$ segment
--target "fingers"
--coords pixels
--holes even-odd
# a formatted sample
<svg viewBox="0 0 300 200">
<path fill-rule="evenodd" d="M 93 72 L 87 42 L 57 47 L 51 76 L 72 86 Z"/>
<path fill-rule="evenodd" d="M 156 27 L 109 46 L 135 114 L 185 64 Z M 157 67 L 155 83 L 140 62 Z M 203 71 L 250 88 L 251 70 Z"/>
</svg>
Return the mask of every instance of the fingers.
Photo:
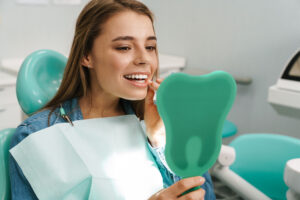
<svg viewBox="0 0 300 200">
<path fill-rule="evenodd" d="M 145 103 L 148 104 L 152 104 L 153 102 L 154 94 L 154 90 L 149 88 L 145 99 Z"/>
<path fill-rule="evenodd" d="M 156 91 L 159 87 L 163 80 L 162 78 L 157 78 L 156 81 L 148 80 L 149 86 L 152 90 Z"/>
<path fill-rule="evenodd" d="M 156 91 L 158 88 L 160 84 L 156 82 L 149 80 L 148 82 L 149 84 L 149 86 L 152 90 Z"/>
<path fill-rule="evenodd" d="M 192 177 L 183 179 L 177 182 L 170 187 L 171 188 L 172 188 L 175 195 L 178 196 L 185 192 L 186 191 L 192 188 L 203 185 L 206 179 L 200 176 L 195 176 L 197 177 Z"/>
<path fill-rule="evenodd" d="M 148 200 L 154 200 L 163 199 L 163 195 L 161 194 L 167 189 L 163 189 L 158 192 L 152 195 Z"/>
<path fill-rule="evenodd" d="M 156 82 L 160 83 L 165 79 L 159 78 L 158 78 L 157 77 Z"/>
<path fill-rule="evenodd" d="M 186 178 L 179 181 L 168 188 L 162 190 L 153 195 L 152 196 L 149 200 L 159 200 L 157 199 L 164 200 L 176 200 L 174 199 L 183 200 L 192 200 L 190 199 L 197 200 L 204 200 L 205 192 L 205 190 L 201 188 L 197 190 L 188 193 L 179 197 L 179 195 L 192 188 L 203 185 L 205 181 L 206 180 L 202 177 L 198 176 L 196 177 Z"/>
<path fill-rule="evenodd" d="M 149 87 L 146 98 L 144 99 L 146 100 L 145 103 L 147 104 L 151 104 L 151 105 L 153 104 L 153 100 L 155 93 L 155 91 L 157 91 L 160 85 L 163 80 L 162 78 L 158 78 L 157 80 L 156 78 L 156 82 L 151 80 L 146 81 L 148 82 L 148 85 Z"/>
<path fill-rule="evenodd" d="M 205 190 L 201 188 L 202 189 L 199 189 L 184 195 L 185 196 L 181 196 L 180 198 L 177 199 L 180 200 L 188 200 L 192 199 L 199 200 L 204 200 L 205 194 Z"/>
</svg>

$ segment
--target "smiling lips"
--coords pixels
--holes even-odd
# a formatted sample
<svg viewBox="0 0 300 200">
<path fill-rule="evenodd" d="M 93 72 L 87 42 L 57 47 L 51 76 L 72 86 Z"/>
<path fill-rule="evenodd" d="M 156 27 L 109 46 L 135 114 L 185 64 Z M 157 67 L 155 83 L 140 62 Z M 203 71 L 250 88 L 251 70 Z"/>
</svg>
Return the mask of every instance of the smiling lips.
<svg viewBox="0 0 300 200">
<path fill-rule="evenodd" d="M 132 74 L 124 75 L 124 78 L 127 80 L 133 85 L 137 87 L 143 87 L 141 88 L 147 87 L 148 83 L 147 85 L 148 76 L 149 78 L 149 73 L 134 73 Z"/>
</svg>

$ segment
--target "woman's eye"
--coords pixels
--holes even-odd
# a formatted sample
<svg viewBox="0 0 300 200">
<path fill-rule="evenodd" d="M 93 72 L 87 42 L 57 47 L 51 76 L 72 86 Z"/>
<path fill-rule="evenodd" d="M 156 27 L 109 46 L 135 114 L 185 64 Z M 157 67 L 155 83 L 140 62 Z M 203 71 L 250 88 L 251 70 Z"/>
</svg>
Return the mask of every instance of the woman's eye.
<svg viewBox="0 0 300 200">
<path fill-rule="evenodd" d="M 156 50 L 156 46 L 147 46 L 146 49 L 151 51 Z"/>
<path fill-rule="evenodd" d="M 130 47 L 125 46 L 123 47 L 117 47 L 116 49 L 120 51 L 127 51 L 131 49 Z"/>
</svg>

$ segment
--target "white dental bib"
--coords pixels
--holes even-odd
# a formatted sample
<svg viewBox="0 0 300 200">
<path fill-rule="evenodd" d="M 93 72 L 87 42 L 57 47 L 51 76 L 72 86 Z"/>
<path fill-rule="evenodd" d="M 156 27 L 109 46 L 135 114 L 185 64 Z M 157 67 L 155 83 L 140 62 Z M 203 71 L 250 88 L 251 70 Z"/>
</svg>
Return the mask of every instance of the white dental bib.
<svg viewBox="0 0 300 200">
<path fill-rule="evenodd" d="M 57 200 L 62 199 L 71 200 L 97 200 L 102 199 L 107 200 L 112 199 L 144 200 L 163 188 L 163 181 L 161 175 L 153 158 L 147 147 L 147 141 L 144 133 L 139 121 L 135 115 L 127 115 L 123 116 L 74 121 L 73 127 L 68 123 L 57 124 L 32 134 L 12 149 L 10 151 L 12 155 L 22 170 L 38 198 L 44 200 Z"/>
</svg>

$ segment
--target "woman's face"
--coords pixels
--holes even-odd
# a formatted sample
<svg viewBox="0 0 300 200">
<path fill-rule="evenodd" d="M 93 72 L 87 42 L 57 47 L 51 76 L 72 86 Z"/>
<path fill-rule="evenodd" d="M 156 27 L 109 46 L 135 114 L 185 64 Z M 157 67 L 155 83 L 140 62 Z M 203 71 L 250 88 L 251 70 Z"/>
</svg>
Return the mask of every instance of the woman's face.
<svg viewBox="0 0 300 200">
<path fill-rule="evenodd" d="M 91 69 L 92 81 L 92 87 L 97 88 L 97 91 L 102 91 L 114 97 L 119 97 L 131 100 L 140 100 L 145 98 L 148 86 L 147 79 L 151 80 L 158 67 L 158 60 L 156 50 L 156 39 L 151 20 L 146 16 L 130 11 L 124 11 L 113 16 L 103 25 L 101 34 L 94 40 L 92 51 L 86 61 Z"/>
</svg>

